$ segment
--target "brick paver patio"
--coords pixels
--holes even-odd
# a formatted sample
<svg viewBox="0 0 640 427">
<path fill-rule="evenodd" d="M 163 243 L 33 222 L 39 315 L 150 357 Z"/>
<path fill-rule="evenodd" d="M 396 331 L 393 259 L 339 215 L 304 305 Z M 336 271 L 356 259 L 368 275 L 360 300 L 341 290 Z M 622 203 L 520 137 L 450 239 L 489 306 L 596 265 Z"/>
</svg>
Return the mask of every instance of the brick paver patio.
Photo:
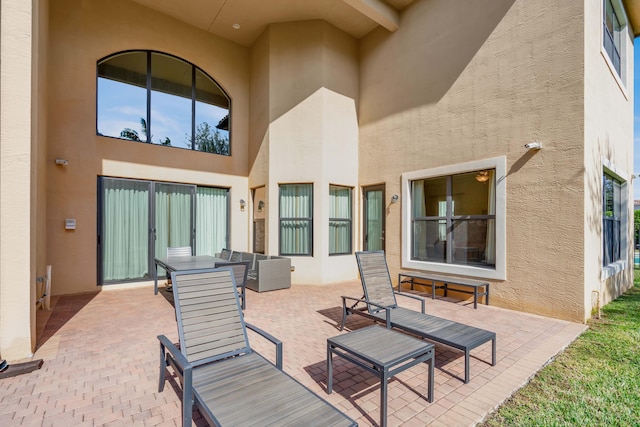
<svg viewBox="0 0 640 427">
<path fill-rule="evenodd" d="M 45 360 L 42 368 L 31 373 L 0 380 L 0 426 L 180 426 L 180 399 L 174 388 L 168 385 L 162 393 L 157 392 L 159 353 L 157 335 L 164 334 L 177 341 L 177 332 L 171 297 L 165 290 L 155 297 L 151 286 L 105 290 L 97 294 L 59 297 L 39 341 L 39 347 L 33 358 Z M 470 426 L 481 420 L 523 384 L 585 329 L 584 325 L 481 305 L 475 311 L 468 302 L 439 299 L 426 299 L 428 313 L 497 332 L 497 367 L 490 366 L 490 343 L 472 352 L 470 384 L 463 384 L 464 357 L 462 353 L 436 344 L 435 401 L 429 404 L 423 396 L 426 392 L 427 366 L 417 366 L 402 372 L 389 382 L 389 426 Z M 348 317 L 346 331 L 340 333 L 338 326 L 341 319 L 340 295 L 361 296 L 360 282 L 350 282 L 335 285 L 317 286 L 294 286 L 290 289 L 259 294 L 248 290 L 246 319 L 282 340 L 284 344 L 284 370 L 358 421 L 361 426 L 376 425 L 379 417 L 379 384 L 375 377 L 339 358 L 335 359 L 334 393 L 326 395 L 326 338 L 372 323 L 359 316 Z M 252 334 L 252 347 L 271 358 L 274 353 L 271 344 Z M 419 309 L 411 300 L 399 299 L 402 306 Z M 194 414 L 195 425 L 207 425 L 198 414 Z"/>
</svg>

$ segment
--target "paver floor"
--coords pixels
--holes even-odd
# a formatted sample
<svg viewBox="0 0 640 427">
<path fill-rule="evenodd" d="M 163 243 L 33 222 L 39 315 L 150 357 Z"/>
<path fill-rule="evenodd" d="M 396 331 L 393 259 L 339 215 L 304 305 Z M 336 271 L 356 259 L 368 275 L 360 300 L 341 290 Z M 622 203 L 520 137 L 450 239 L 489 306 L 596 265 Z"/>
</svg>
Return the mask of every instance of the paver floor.
<svg viewBox="0 0 640 427">
<path fill-rule="evenodd" d="M 159 347 L 156 335 L 164 334 L 177 342 L 177 331 L 171 294 L 163 290 L 154 297 L 151 285 L 132 288 L 104 290 L 100 293 L 66 296 L 55 299 L 55 305 L 41 334 L 34 359 L 44 359 L 42 368 L 30 373 L 0 380 L 0 426 L 180 426 L 180 400 L 174 380 L 158 394 Z M 469 302 L 428 298 L 425 305 L 428 313 L 494 331 L 497 335 L 497 365 L 492 367 L 490 342 L 471 352 L 471 383 L 463 384 L 464 357 L 461 352 L 436 344 L 435 402 L 426 402 L 427 365 L 419 365 L 402 372 L 389 382 L 388 426 L 472 426 L 482 419 L 521 386 L 585 329 L 585 325 L 516 312 L 491 306 L 479 305 L 476 311 Z M 348 318 L 345 332 L 338 331 L 342 315 L 340 295 L 360 297 L 363 291 L 358 281 L 323 286 L 299 285 L 289 289 L 263 293 L 247 292 L 246 320 L 266 330 L 284 342 L 284 370 L 355 419 L 361 426 L 376 425 L 379 419 L 379 384 L 376 377 L 340 358 L 334 358 L 334 393 L 326 395 L 326 338 L 371 324 L 369 320 L 356 315 Z M 252 348 L 273 359 L 273 345 L 252 333 L 250 337 Z M 403 306 L 420 310 L 412 300 L 401 298 L 398 302 Z M 194 426 L 207 425 L 199 415 L 194 412 Z"/>
</svg>

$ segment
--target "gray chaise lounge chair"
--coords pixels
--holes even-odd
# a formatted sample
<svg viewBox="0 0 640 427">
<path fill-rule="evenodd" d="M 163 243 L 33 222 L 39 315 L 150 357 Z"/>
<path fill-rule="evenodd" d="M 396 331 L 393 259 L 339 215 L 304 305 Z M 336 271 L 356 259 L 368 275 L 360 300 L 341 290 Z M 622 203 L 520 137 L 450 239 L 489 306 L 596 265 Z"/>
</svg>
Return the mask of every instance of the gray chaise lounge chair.
<svg viewBox="0 0 640 427">
<path fill-rule="evenodd" d="M 490 341 L 492 342 L 492 366 L 496 365 L 496 333 L 435 316 L 425 314 L 425 303 L 423 298 L 403 293 L 398 295 L 421 300 L 422 312 L 399 307 L 396 300 L 396 295 L 390 277 L 384 251 L 371 251 L 369 252 L 356 252 L 356 257 L 364 293 L 364 297 L 360 299 L 343 296 L 343 318 L 341 329 L 345 327 L 346 317 L 350 314 L 360 314 L 373 320 L 435 342 L 440 343 L 464 351 L 465 357 L 465 383 L 469 383 L 469 363 L 470 351 L 479 346 Z M 356 307 L 360 302 L 365 303 L 366 307 Z"/>
<path fill-rule="evenodd" d="M 200 412 L 210 425 L 225 426 L 255 425 L 260 426 L 274 425 L 283 426 L 297 425 L 356 426 L 354 421 L 287 374 L 282 371 L 282 343 L 268 334 L 244 322 L 237 291 L 230 266 L 217 269 L 173 272 L 174 297 L 180 344 L 180 349 L 164 336 L 158 336 L 160 343 L 160 368 L 159 391 L 163 391 L 167 369 L 169 365 L 181 380 L 182 390 L 183 426 L 191 426 L 193 403 L 197 406 Z M 275 365 L 251 349 L 246 330 L 247 326 L 276 344 L 276 361 Z"/>
</svg>

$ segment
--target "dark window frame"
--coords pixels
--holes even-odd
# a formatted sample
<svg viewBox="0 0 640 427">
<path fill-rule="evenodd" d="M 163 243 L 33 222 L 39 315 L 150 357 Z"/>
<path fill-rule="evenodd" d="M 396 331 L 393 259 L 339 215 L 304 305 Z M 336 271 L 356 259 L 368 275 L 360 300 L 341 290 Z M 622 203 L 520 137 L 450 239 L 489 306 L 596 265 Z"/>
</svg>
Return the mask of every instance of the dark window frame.
<svg viewBox="0 0 640 427">
<path fill-rule="evenodd" d="M 334 187 L 334 188 L 345 189 L 349 190 L 349 200 L 350 204 L 349 217 L 348 219 L 343 218 L 339 218 L 329 217 L 329 225 L 332 222 L 347 223 L 348 225 L 349 234 L 348 250 L 344 252 L 331 252 L 331 248 L 329 248 L 329 256 L 351 255 L 353 252 L 353 187 L 340 185 L 329 184 L 329 190 Z"/>
<path fill-rule="evenodd" d="M 192 63 L 174 55 L 155 50 L 134 49 L 116 52 L 99 59 L 96 63 L 96 135 L 109 138 L 139 142 L 148 143 L 156 146 L 173 148 L 186 149 L 203 153 L 232 156 L 232 100 L 228 93 L 217 80 L 213 78 L 201 68 Z M 151 64 L 152 55 L 156 54 L 165 56 L 191 66 L 191 149 L 187 148 L 154 143 L 150 141 L 137 141 L 122 137 L 109 135 L 104 135 L 99 132 L 99 101 L 98 84 L 100 77 L 100 66 L 112 58 L 122 55 L 134 53 L 146 53 L 146 113 L 145 118 L 148 135 L 152 135 L 151 99 L 152 87 L 152 77 L 153 79 Z M 195 144 L 197 128 L 196 121 L 196 104 L 197 98 L 196 75 L 199 72 L 206 76 L 215 85 L 226 98 L 228 102 L 228 115 L 219 122 L 224 121 L 228 132 L 228 146 L 226 152 L 215 152 L 200 150 L 196 150 Z"/>
</svg>

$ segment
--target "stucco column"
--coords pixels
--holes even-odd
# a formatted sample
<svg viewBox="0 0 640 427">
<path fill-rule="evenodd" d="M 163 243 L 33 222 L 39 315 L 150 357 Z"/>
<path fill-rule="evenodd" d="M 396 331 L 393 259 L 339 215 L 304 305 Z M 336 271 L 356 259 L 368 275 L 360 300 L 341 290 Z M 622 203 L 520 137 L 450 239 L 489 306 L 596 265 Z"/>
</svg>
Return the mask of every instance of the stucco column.
<svg viewBox="0 0 640 427">
<path fill-rule="evenodd" d="M 31 159 L 32 155 L 31 126 L 32 23 L 32 2 L 21 0 L 2 0 L 0 6 L 0 196 L 0 355 L 9 361 L 25 358 L 32 355 L 32 295 L 35 279 L 32 274 L 31 221 Z"/>
</svg>

